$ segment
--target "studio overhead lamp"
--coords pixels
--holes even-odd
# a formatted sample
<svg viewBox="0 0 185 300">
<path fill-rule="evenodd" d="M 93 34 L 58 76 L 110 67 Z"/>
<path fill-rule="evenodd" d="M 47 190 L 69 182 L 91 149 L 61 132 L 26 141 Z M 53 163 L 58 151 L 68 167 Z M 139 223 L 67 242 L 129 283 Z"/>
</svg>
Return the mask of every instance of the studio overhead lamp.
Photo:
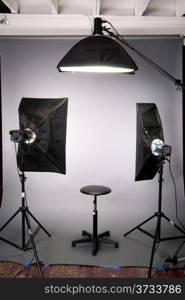
<svg viewBox="0 0 185 300">
<path fill-rule="evenodd" d="M 112 24 L 106 20 L 99 17 L 94 19 L 94 30 L 93 35 L 83 39 L 73 46 L 61 60 L 57 65 L 57 69 L 61 72 L 79 72 L 102 73 L 109 73 L 134 74 L 138 69 L 136 64 L 131 57 L 127 52 L 124 47 L 126 47 L 134 52 L 157 71 L 173 82 L 177 87 L 177 89 L 184 89 L 185 86 L 180 79 L 177 79 L 162 68 L 149 58 L 128 43 L 124 37 L 120 35 Z"/>
<path fill-rule="evenodd" d="M 122 46 L 118 39 L 109 35 L 104 35 L 103 32 L 107 29 L 102 25 L 107 22 L 99 18 L 94 18 L 94 31 L 93 35 L 81 40 L 75 45 L 72 48 L 63 58 L 59 63 L 57 67 L 60 72 L 80 72 L 103 73 L 129 73 L 134 74 L 138 69 L 135 63 L 126 51 Z"/>
</svg>

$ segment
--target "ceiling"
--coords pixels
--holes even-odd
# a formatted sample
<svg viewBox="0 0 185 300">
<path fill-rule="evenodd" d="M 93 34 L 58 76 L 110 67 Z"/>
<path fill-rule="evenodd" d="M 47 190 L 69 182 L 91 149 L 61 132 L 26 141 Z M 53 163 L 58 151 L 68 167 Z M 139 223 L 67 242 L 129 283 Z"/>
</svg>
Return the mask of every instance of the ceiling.
<svg viewBox="0 0 185 300">
<path fill-rule="evenodd" d="M 164 35 L 185 34 L 185 0 L 4 0 L 0 2 L 0 34 L 3 35 L 87 35 L 91 34 L 93 26 L 93 18 L 99 15 L 111 22 L 116 27 L 120 34 L 133 35 Z"/>
</svg>

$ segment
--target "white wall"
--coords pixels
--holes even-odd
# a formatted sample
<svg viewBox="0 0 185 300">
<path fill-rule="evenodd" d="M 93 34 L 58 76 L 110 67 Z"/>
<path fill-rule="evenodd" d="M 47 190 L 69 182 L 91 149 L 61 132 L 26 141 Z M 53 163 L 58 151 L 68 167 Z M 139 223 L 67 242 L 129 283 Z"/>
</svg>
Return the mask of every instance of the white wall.
<svg viewBox="0 0 185 300">
<path fill-rule="evenodd" d="M 47 227 L 64 232 L 77 233 L 83 227 L 90 228 L 90 221 L 92 205 L 91 198 L 80 193 L 79 189 L 83 186 L 89 184 L 103 184 L 112 188 L 112 193 L 99 199 L 98 205 L 100 209 L 100 225 L 101 229 L 109 227 L 113 232 L 119 236 L 141 220 L 154 213 L 157 208 L 158 187 L 156 178 L 150 181 L 134 182 L 135 169 L 136 107 L 136 102 L 155 102 L 159 110 L 163 125 L 166 142 L 173 146 L 172 164 L 178 190 L 179 205 L 181 217 L 184 217 L 185 205 L 183 193 L 182 144 L 182 93 L 176 91 L 173 84 L 154 70 L 139 58 L 132 54 L 138 66 L 139 70 L 135 76 L 122 75 L 72 74 L 62 74 L 57 71 L 56 65 L 66 52 L 77 41 L 70 39 L 42 39 L 12 39 L 1 41 L 2 71 L 2 93 L 3 133 L 4 193 L 1 211 L 1 220 L 6 219 L 20 204 L 20 186 L 16 170 L 14 146 L 9 137 L 8 130 L 18 128 L 18 106 L 22 97 L 69 97 L 69 103 L 67 133 L 67 175 L 48 173 L 27 173 L 27 193 L 30 206 L 32 210 Z M 181 63 L 182 41 L 178 39 L 146 39 L 130 40 L 130 43 L 154 60 L 176 77 L 181 77 Z M 174 217 L 175 213 L 174 190 L 166 164 L 163 208 L 170 216 Z"/>
</svg>

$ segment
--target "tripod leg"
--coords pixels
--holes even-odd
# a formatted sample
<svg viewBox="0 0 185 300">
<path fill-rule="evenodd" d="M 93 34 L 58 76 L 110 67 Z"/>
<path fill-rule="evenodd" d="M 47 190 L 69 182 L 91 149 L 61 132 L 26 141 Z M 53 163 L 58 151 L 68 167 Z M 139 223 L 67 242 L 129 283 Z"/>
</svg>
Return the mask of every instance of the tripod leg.
<svg viewBox="0 0 185 300">
<path fill-rule="evenodd" d="M 24 251 L 25 250 L 30 249 L 28 248 L 31 243 L 31 242 L 30 238 L 25 245 Z M 35 238 L 40 229 L 40 227 L 38 227 L 33 233 L 33 240 Z"/>
<path fill-rule="evenodd" d="M 156 216 L 155 214 L 153 215 L 141 223 L 137 226 L 132 229 L 123 235 L 125 237 L 129 234 L 137 229 L 152 219 Z"/>
<path fill-rule="evenodd" d="M 184 229 L 182 229 L 171 220 L 170 220 L 164 213 L 162 217 L 166 219 L 169 223 L 182 233 L 185 235 L 185 232 L 182 230 Z"/>
<path fill-rule="evenodd" d="M 28 209 L 28 213 L 34 220 L 43 230 L 50 238 L 51 236 L 51 235 L 42 225 L 34 216 Z"/>
<path fill-rule="evenodd" d="M 18 209 L 13 215 L 13 216 L 9 218 L 7 222 L 0 228 L 0 232 L 13 220 L 20 211 L 20 209 Z"/>
<path fill-rule="evenodd" d="M 25 247 L 26 241 L 26 236 L 25 227 L 26 223 L 25 225 L 26 221 L 26 212 L 24 209 L 22 212 L 22 249 L 26 248 Z"/>
<path fill-rule="evenodd" d="M 22 250 L 22 248 L 18 245 L 2 237 L 0 237 L 0 241 L 1 240 L 6 243 L 20 250 Z"/>
<path fill-rule="evenodd" d="M 35 257 L 38 269 L 39 274 L 41 278 L 43 278 L 43 274 L 41 268 L 38 255 L 35 243 L 33 238 L 32 229 L 31 231 L 31 226 L 28 215 L 27 216 L 27 212 L 25 212 L 25 218 L 29 233 L 30 237 L 30 238 L 34 252 Z"/>
<path fill-rule="evenodd" d="M 156 246 L 157 242 L 158 235 L 159 225 L 159 221 L 157 224 L 154 238 L 153 243 L 151 254 L 149 269 L 148 274 L 148 278 L 152 277 L 151 276 L 152 269 L 153 265 L 153 261 L 155 253 Z"/>
<path fill-rule="evenodd" d="M 173 263 L 171 264 L 175 265 L 182 259 L 177 257 L 178 255 L 185 243 L 185 241 L 182 242 L 180 244 L 172 256 L 168 257 L 165 261 L 167 263 Z"/>
<path fill-rule="evenodd" d="M 181 250 L 185 243 L 185 241 L 184 241 L 182 242 L 181 242 L 179 246 L 175 252 L 173 256 L 176 257 L 177 257 L 177 256 Z"/>
</svg>

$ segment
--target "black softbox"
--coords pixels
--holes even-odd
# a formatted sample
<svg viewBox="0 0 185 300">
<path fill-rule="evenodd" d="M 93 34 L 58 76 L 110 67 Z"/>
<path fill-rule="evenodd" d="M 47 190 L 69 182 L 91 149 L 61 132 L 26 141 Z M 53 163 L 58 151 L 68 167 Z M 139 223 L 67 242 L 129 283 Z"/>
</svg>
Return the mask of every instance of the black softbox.
<svg viewBox="0 0 185 300">
<path fill-rule="evenodd" d="M 0 13 L 7 14 L 5 13 L 10 14 L 11 12 L 11 11 L 7 5 L 2 1 L 0 1 Z"/>
<path fill-rule="evenodd" d="M 153 179 L 157 172 L 159 167 L 159 162 L 158 157 L 152 154 L 151 148 L 151 144 L 154 139 L 160 139 L 164 142 L 163 130 L 161 121 L 159 113 L 156 104 L 152 103 L 137 103 L 137 127 L 136 150 L 136 166 L 135 179 L 136 181 Z"/>
<path fill-rule="evenodd" d="M 19 108 L 19 123 L 21 132 L 22 130 L 29 129 L 35 133 L 36 137 L 35 141 L 33 143 L 27 144 L 23 142 L 19 144 L 17 160 L 19 169 L 22 171 L 49 172 L 55 172 L 65 174 L 66 172 L 66 134 L 67 112 L 68 98 L 56 99 L 22 98 Z"/>
</svg>

